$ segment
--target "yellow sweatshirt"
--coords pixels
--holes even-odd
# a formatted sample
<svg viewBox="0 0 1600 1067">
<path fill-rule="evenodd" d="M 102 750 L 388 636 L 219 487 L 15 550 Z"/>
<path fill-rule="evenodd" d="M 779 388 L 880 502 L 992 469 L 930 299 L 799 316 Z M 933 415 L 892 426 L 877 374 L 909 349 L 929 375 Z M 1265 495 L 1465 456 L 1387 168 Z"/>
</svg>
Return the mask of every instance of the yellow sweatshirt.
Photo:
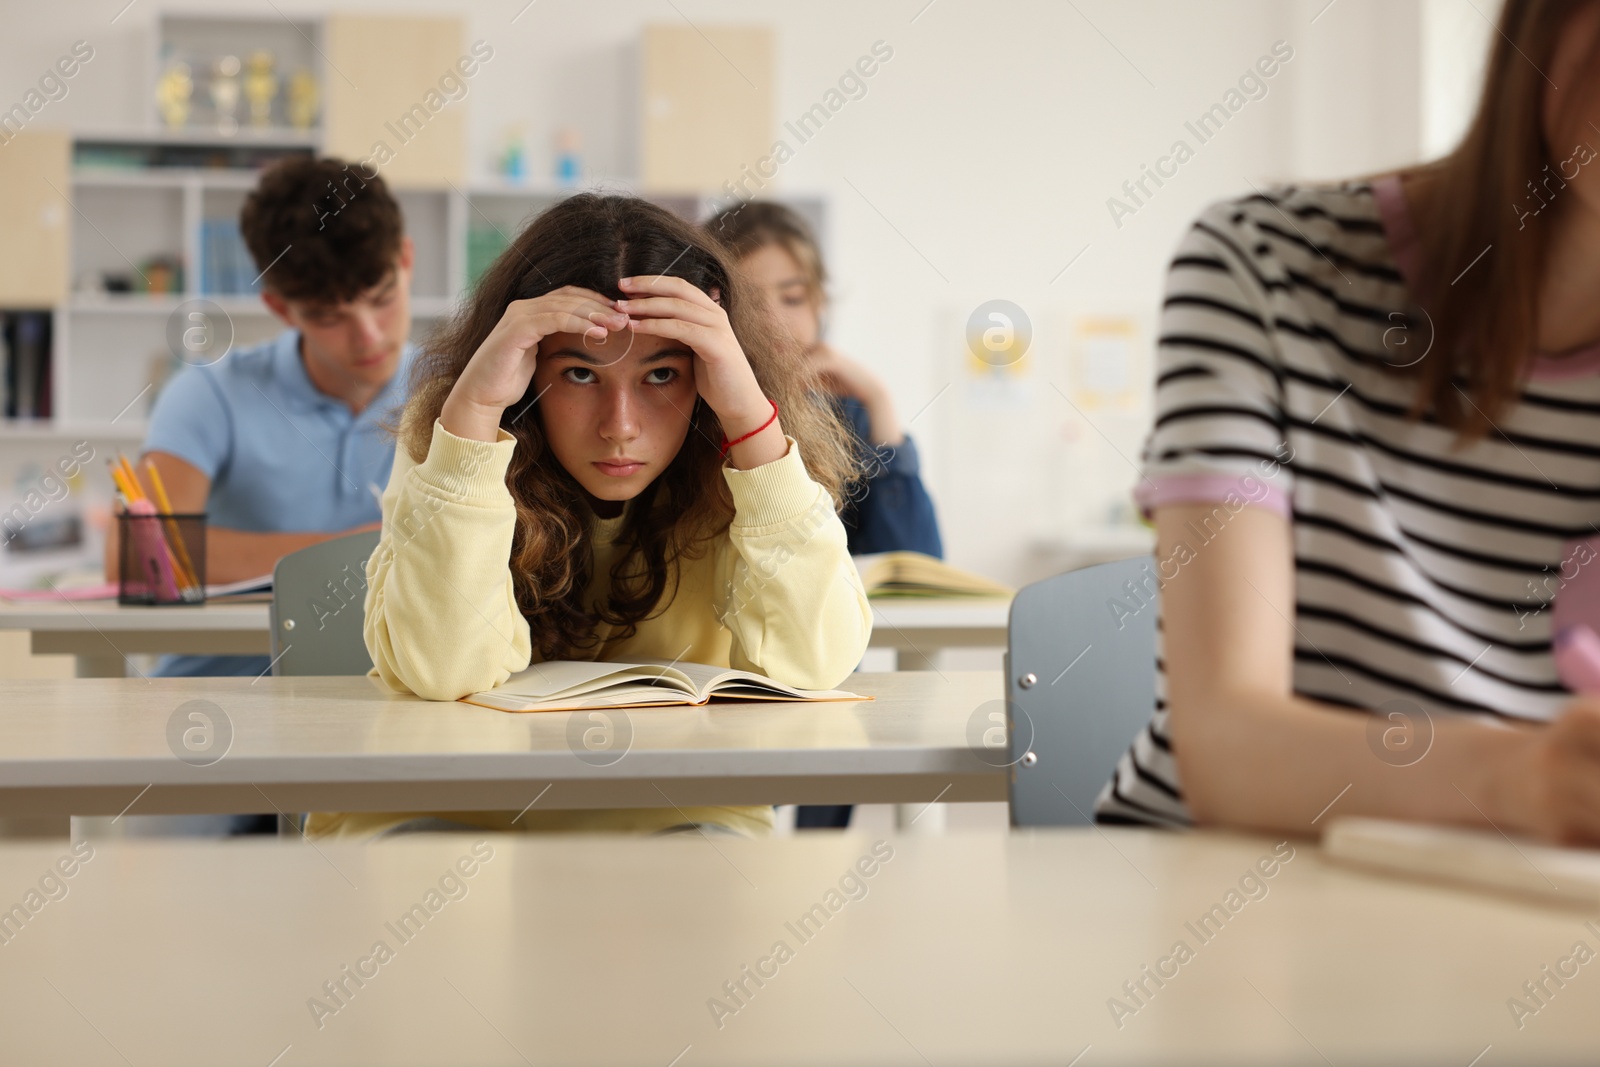
<svg viewBox="0 0 1600 1067">
<path fill-rule="evenodd" d="M 825 490 L 811 479 L 791 438 L 786 456 L 751 470 L 724 469 L 736 510 L 730 528 L 697 558 L 684 559 L 654 615 L 640 622 L 633 637 L 617 639 L 611 626 L 602 624 L 594 659 L 666 658 L 748 669 L 805 689 L 838 687 L 858 663 L 870 637 L 871 611 L 847 548 L 845 531 Z M 502 430 L 495 444 L 458 438 L 435 422 L 428 457 L 419 465 L 399 446 L 383 501 L 381 540 L 368 565 L 364 631 L 376 675 L 391 688 L 442 702 L 494 687 L 531 664 L 530 628 L 516 605 L 509 562 L 516 514 L 505 476 L 517 440 Z M 717 807 L 542 811 L 536 805 L 526 812 L 312 814 L 306 827 L 310 836 L 369 836 L 427 813 L 496 830 L 650 831 L 691 822 L 718 824 L 744 834 L 764 834 L 773 824 L 770 807 Z M 624 517 L 594 520 L 591 604 L 606 593 Z"/>
</svg>

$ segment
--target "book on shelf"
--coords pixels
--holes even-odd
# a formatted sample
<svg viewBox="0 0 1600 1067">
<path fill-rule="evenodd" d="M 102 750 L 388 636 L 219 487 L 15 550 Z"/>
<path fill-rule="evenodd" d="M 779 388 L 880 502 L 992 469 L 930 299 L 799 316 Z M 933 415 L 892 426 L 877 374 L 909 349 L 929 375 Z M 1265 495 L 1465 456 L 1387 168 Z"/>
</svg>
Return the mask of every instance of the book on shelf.
<svg viewBox="0 0 1600 1067">
<path fill-rule="evenodd" d="M 984 577 L 962 570 L 926 554 L 905 551 L 861 555 L 853 557 L 867 595 L 872 598 L 906 597 L 911 598 L 1010 598 L 1016 593 L 1013 589 Z"/>
<path fill-rule="evenodd" d="M 201 260 L 200 291 L 208 295 L 241 295 L 259 291 L 259 285 L 254 280 L 257 274 L 241 233 L 237 218 L 218 218 L 201 219 Z"/>
<path fill-rule="evenodd" d="M 508 240 L 500 230 L 491 226 L 470 226 L 467 233 L 467 275 L 469 287 L 474 286 L 480 277 L 508 246 Z"/>
<path fill-rule="evenodd" d="M 0 396 L 4 399 L 0 410 L 6 419 L 50 419 L 52 412 L 52 314 L 48 311 L 0 311 Z"/>
<path fill-rule="evenodd" d="M 640 658 L 630 662 L 554 661 L 537 664 L 516 674 L 496 688 L 461 698 L 463 702 L 508 712 L 530 712 L 708 704 L 711 700 L 778 701 L 839 701 L 872 699 L 842 690 L 807 690 L 793 687 L 755 673 L 711 665 L 659 659 Z"/>
</svg>

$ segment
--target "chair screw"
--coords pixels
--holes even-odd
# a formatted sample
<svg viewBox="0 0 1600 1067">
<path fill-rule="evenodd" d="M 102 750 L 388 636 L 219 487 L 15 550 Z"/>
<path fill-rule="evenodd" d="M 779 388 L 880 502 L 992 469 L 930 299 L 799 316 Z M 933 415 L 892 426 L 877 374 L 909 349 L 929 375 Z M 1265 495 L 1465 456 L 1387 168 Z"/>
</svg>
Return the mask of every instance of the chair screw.
<svg viewBox="0 0 1600 1067">
<path fill-rule="evenodd" d="M 1021 763 L 1025 766 L 1033 766 L 1038 763 L 1038 758 L 1035 752 L 1029 750 L 1022 758 Z"/>
<path fill-rule="evenodd" d="M 1030 672 L 1023 675 L 1019 678 L 1019 684 L 1021 688 L 1027 689 L 1033 687 L 1038 681 L 1037 677 L 1034 673 Z"/>
<path fill-rule="evenodd" d="M 293 619 L 285 619 L 282 624 L 282 629 L 286 631 L 290 631 L 294 629 L 295 623 Z"/>
</svg>

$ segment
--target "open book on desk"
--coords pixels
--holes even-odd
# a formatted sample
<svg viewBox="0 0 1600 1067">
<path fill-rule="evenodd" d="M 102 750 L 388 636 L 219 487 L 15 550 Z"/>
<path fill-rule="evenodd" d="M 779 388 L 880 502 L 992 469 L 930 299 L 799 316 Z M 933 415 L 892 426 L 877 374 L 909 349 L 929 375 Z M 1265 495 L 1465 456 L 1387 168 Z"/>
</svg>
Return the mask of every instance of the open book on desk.
<svg viewBox="0 0 1600 1067">
<path fill-rule="evenodd" d="M 206 585 L 206 595 L 208 599 L 245 597 L 266 594 L 268 600 L 273 590 L 274 576 L 269 573 L 264 575 L 229 583 L 211 584 Z"/>
<path fill-rule="evenodd" d="M 865 591 L 870 598 L 1009 598 L 1015 595 L 1015 590 L 984 577 L 958 569 L 936 558 L 918 552 L 897 551 L 853 556 Z"/>
<path fill-rule="evenodd" d="M 537 664 L 510 677 L 501 687 L 460 698 L 465 702 L 508 712 L 524 712 L 705 704 L 714 699 L 757 701 L 837 701 L 873 699 L 841 690 L 809 690 L 792 687 L 755 673 L 711 665 L 641 658 L 630 662 L 556 661 Z"/>
<path fill-rule="evenodd" d="M 24 602 L 115 600 L 119 594 L 119 584 L 102 582 L 58 588 L 34 589 L 0 589 L 0 599 Z M 205 587 L 207 600 L 225 600 L 231 603 L 244 602 L 271 602 L 274 576 L 268 575 L 225 584 L 209 584 Z"/>
</svg>

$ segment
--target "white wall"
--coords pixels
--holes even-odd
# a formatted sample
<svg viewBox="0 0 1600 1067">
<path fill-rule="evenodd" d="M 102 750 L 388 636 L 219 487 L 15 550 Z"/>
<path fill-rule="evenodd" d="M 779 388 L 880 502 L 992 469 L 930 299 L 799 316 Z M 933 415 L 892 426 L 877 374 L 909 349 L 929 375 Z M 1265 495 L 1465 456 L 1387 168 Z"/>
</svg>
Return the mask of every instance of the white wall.
<svg viewBox="0 0 1600 1067">
<path fill-rule="evenodd" d="M 1421 12 L 1415 0 L 1378 4 L 1306 0 L 1296 6 L 1306 47 L 1291 130 L 1291 167 L 1297 179 L 1358 176 L 1417 161 L 1421 118 L 1417 102 L 1421 88 Z"/>
<path fill-rule="evenodd" d="M 1479 99 L 1478 88 L 1484 73 L 1489 47 L 1496 33 L 1490 20 L 1497 19 L 1502 5 L 1496 0 L 1475 3 L 1470 0 L 1422 0 L 1421 13 L 1423 32 L 1421 103 L 1421 150 L 1424 158 L 1436 158 L 1452 148 L 1464 132 Z"/>
<path fill-rule="evenodd" d="M 1066 338 L 1074 316 L 1105 313 L 1137 315 L 1144 324 L 1141 381 L 1165 262 L 1190 218 L 1207 202 L 1272 182 L 1358 174 L 1416 158 L 1420 145 L 1421 19 L 1415 2 L 1227 0 L 1182 4 L 1157 0 L 970 3 L 962 0 L 761 4 L 716 0 L 675 0 L 694 23 L 761 21 L 778 29 L 778 121 L 807 109 L 877 39 L 890 43 L 895 56 L 781 172 L 774 187 L 829 195 L 835 298 L 830 338 L 887 375 L 907 416 L 930 404 L 916 422 L 953 561 L 1010 581 L 1031 577 L 1030 545 L 1105 520 L 1132 484 L 1146 413 L 1097 414 L 1087 423 L 1051 385 L 1067 385 Z M 497 50 L 469 95 L 472 168 L 485 172 L 513 122 L 526 126 L 535 173 L 547 170 L 549 135 L 562 124 L 582 130 L 586 163 L 597 173 L 634 171 L 634 44 L 642 24 L 679 21 L 674 5 L 637 0 L 595 5 L 538 0 L 511 23 L 526 0 L 482 2 L 338 0 L 338 9 L 462 12 L 470 40 L 484 38 Z M 138 2 L 109 24 L 126 0 L 44 5 L 3 0 L 5 34 L 0 36 L 0 101 L 10 102 L 77 37 L 91 41 L 98 54 L 41 120 L 98 129 L 143 126 L 154 0 Z M 1294 59 L 1134 215 L 1113 223 L 1106 200 L 1186 133 L 1183 124 L 1217 101 L 1277 39 L 1294 47 Z M 974 306 L 995 297 L 1022 305 L 1035 323 L 1033 374 L 1010 396 L 975 385 L 961 369 L 964 322 Z M 272 12 L 271 6 L 221 3 L 205 7 Z M 285 12 L 324 10 L 279 2 Z"/>
</svg>

